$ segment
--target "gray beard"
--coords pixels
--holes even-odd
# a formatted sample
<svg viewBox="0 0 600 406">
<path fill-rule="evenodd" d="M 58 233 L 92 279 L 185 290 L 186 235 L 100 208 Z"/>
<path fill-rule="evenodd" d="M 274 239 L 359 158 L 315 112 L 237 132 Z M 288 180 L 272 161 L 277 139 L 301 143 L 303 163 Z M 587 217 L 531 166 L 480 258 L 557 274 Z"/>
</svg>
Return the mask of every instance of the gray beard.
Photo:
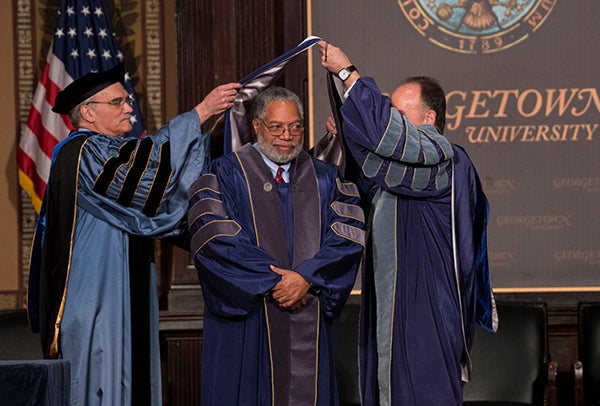
<svg viewBox="0 0 600 406">
<path fill-rule="evenodd" d="M 265 142 L 260 137 L 257 142 L 260 151 L 272 161 L 278 164 L 285 164 L 289 162 L 296 158 L 302 150 L 303 141 L 295 145 L 293 150 L 288 154 L 283 154 L 279 152 L 271 145 Z"/>
</svg>

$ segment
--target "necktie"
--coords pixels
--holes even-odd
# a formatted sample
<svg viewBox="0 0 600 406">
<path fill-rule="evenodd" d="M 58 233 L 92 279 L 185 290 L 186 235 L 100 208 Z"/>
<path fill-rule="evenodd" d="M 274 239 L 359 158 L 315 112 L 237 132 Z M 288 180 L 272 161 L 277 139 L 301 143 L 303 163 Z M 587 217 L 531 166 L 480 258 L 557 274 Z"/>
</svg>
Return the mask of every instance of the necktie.
<svg viewBox="0 0 600 406">
<path fill-rule="evenodd" d="M 282 176 L 283 169 L 282 167 L 278 167 L 274 180 L 277 183 L 285 183 L 285 181 Z"/>
</svg>

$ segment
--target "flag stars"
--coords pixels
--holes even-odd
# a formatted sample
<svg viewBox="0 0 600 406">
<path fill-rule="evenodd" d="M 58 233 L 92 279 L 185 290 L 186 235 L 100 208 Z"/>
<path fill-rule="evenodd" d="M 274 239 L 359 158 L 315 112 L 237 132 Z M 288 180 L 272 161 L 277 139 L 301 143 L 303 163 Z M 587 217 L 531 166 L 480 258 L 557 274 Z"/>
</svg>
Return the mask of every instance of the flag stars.
<svg viewBox="0 0 600 406">
<path fill-rule="evenodd" d="M 105 9 L 102 3 L 120 3 L 125 1 L 79 0 L 18 0 L 13 3 L 31 5 L 28 3 L 51 3 L 56 5 L 55 22 L 56 26 L 51 28 L 50 35 L 53 58 L 49 58 L 46 66 L 49 67 L 52 60 L 52 75 L 42 75 L 37 88 L 58 86 L 70 76 L 105 70 L 119 62 L 124 62 L 125 58 L 123 53 L 119 51 L 119 36 L 111 30 L 109 10 Z M 39 173 L 49 172 L 46 166 L 50 161 L 50 156 L 44 157 L 47 153 L 37 150 L 37 146 L 48 137 L 55 143 L 54 137 L 59 138 L 65 134 L 52 134 L 53 129 L 64 126 L 60 117 L 54 113 L 40 120 L 50 126 L 39 126 L 35 132 L 24 131 L 22 139 L 34 148 L 28 148 L 26 152 L 33 161 L 32 168 L 24 168 L 28 178 L 30 173 L 37 177 Z M 139 103 L 136 99 L 133 112 L 130 117 L 132 127 L 131 136 L 137 136 L 145 134 L 143 127 L 143 117 L 139 110 Z M 127 92 L 133 95 L 132 79 L 127 75 L 122 78 Z M 49 121 L 55 118 L 60 121 L 60 126 L 56 125 Z M 42 175 L 43 181 L 47 182 L 47 175 Z M 41 196 L 42 191 L 36 191 L 37 196 Z M 0 0 L 3 4 L 8 0 Z M 33 141 L 26 141 L 29 137 Z"/>
<path fill-rule="evenodd" d="M 124 78 L 125 82 L 130 81 L 130 76 L 128 72 L 125 72 Z"/>
</svg>

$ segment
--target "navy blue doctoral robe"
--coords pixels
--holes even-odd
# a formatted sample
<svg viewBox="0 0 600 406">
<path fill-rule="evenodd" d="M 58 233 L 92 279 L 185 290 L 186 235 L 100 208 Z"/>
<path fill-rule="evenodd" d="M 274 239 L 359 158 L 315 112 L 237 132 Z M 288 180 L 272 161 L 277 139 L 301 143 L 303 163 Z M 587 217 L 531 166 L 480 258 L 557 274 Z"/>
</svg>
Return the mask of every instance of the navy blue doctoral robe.
<svg viewBox="0 0 600 406">
<path fill-rule="evenodd" d="M 191 244 L 205 300 L 204 333 L 201 388 L 203 405 L 289 405 L 302 404 L 337 405 L 338 399 L 333 362 L 331 321 L 338 315 L 352 288 L 364 243 L 363 213 L 358 204 L 358 191 L 354 184 L 339 180 L 336 166 L 316 160 L 303 151 L 292 164 L 290 184 L 275 184 L 270 171 L 255 148 L 248 144 L 237 151 L 215 160 L 210 170 L 191 186 L 188 221 L 192 238 Z M 271 300 L 269 292 L 280 280 L 280 276 L 269 269 L 271 264 L 298 272 L 312 285 L 308 298 L 309 304 L 294 313 L 282 311 Z"/>
<path fill-rule="evenodd" d="M 462 380 L 468 380 L 470 375 L 469 350 L 471 346 L 474 322 L 492 331 L 496 328 L 494 301 L 490 285 L 486 243 L 486 228 L 488 204 L 473 164 L 463 149 L 450 143 L 431 125 L 415 126 L 392 106 L 388 97 L 383 96 L 371 78 L 362 77 L 355 83 L 341 109 L 345 142 L 359 168 L 356 182 L 371 202 L 371 230 L 364 269 L 361 326 L 361 387 L 364 405 L 462 405 Z"/>
</svg>

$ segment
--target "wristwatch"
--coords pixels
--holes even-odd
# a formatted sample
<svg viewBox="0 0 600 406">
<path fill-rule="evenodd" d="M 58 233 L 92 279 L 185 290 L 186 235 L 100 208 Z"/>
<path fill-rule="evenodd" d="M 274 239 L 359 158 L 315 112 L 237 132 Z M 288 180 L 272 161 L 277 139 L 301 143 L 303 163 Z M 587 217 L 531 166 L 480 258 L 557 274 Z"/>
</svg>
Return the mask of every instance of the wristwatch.
<svg viewBox="0 0 600 406">
<path fill-rule="evenodd" d="M 357 70 L 355 66 L 354 65 L 350 65 L 350 66 L 343 68 L 337 73 L 337 76 L 343 81 L 344 81 L 349 77 L 351 73 Z"/>
</svg>

